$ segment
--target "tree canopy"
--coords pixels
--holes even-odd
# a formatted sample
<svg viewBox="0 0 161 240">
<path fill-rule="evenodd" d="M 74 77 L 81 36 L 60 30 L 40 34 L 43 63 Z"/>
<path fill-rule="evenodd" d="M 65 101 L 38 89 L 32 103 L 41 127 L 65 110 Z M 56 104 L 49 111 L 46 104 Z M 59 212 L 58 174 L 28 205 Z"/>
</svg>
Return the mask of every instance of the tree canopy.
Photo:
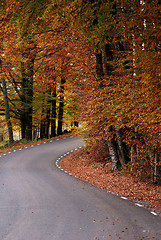
<svg viewBox="0 0 161 240">
<path fill-rule="evenodd" d="M 54 136 L 63 132 L 63 126 L 68 126 L 78 121 L 83 124 L 84 132 L 88 140 L 89 150 L 93 157 L 102 161 L 111 161 L 114 170 L 128 166 L 141 174 L 144 167 L 148 165 L 148 171 L 153 168 L 153 175 L 157 175 L 155 167 L 160 165 L 161 141 L 160 127 L 161 121 L 161 77 L 160 67 L 161 57 L 160 32 L 161 8 L 158 0 L 145 1 L 135 1 L 73 0 L 62 0 L 58 1 L 52 0 L 45 1 L 41 0 L 30 0 L 21 1 L 7 0 L 1 1 L 0 36 L 0 45 L 1 57 L 3 64 L 2 69 L 7 85 L 10 112 L 13 124 L 19 124 L 23 137 L 30 139 L 33 137 L 33 131 L 39 131 L 42 137 Z"/>
</svg>

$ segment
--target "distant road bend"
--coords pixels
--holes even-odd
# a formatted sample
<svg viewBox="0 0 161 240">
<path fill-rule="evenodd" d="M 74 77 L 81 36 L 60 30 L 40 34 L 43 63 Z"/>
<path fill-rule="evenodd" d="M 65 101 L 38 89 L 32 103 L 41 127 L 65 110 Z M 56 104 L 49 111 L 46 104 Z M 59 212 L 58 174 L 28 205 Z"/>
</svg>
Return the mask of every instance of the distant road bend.
<svg viewBox="0 0 161 240">
<path fill-rule="evenodd" d="M 83 145 L 82 139 L 75 137 L 67 137 L 59 140 L 57 139 L 33 146 L 8 153 L 0 158 L 0 240 L 106 240 L 110 239 L 115 240 L 127 240 L 150 239 L 161 240 L 161 218 L 150 213 L 150 211 L 135 205 L 130 201 L 97 188 L 91 185 L 65 173 L 56 167 L 56 162 L 59 157 L 72 150 Z"/>
</svg>

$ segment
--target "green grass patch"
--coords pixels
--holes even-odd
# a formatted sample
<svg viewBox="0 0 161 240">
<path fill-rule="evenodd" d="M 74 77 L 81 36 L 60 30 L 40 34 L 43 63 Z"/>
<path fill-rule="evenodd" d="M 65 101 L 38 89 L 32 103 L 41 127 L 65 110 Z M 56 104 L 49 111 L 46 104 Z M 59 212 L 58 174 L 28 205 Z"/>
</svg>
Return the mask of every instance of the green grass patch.
<svg viewBox="0 0 161 240">
<path fill-rule="evenodd" d="M 5 147 L 7 144 L 7 142 L 5 141 L 1 142 L 0 143 L 0 147 Z"/>
</svg>

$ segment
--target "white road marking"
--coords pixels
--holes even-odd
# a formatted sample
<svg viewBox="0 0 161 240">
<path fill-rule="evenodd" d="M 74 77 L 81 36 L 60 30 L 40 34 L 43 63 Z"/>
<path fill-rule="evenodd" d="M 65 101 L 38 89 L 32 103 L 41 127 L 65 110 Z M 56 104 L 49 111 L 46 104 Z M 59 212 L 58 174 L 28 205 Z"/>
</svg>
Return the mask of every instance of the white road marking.
<svg viewBox="0 0 161 240">
<path fill-rule="evenodd" d="M 127 200 L 127 198 L 122 196 L 121 197 L 121 198 Z"/>
<path fill-rule="evenodd" d="M 65 173 L 71 176 L 74 176 L 70 173 L 67 173 L 69 172 L 63 170 L 58 164 L 61 159 L 62 158 L 68 154 L 70 154 L 70 152 L 74 152 L 74 150 L 70 150 L 72 151 L 68 152 L 62 156 L 57 159 L 56 164 L 57 168 L 58 168 Z M 143 205 L 136 203 L 134 204 L 139 207 L 144 207 Z M 106 192 L 109 193 L 114 194 L 118 196 L 120 195 L 118 194 L 113 193 L 115 192 L 108 191 Z M 154 215 L 155 216 L 159 215 L 158 214 L 152 211 L 150 213 Z M 121 196 L 122 199 L 128 200 L 128 198 Z M 5 154 L 1 155 L 0 154 L 0 158 L 3 156 L 4 156 L 8 155 L 4 153 Z M 18 150 L 13 150 L 13 152 L 15 152 Z M 23 149 L 21 148 L 22 149 L 17 149 L 20 151 Z M 76 178 L 78 177 L 74 175 L 75 179 Z M 34 147 L 34 145 L 31 145 L 31 147 Z M 29 147 L 23 147 L 27 149 Z M 78 148 L 75 148 L 75 150 L 78 150 Z M 8 152 L 8 154 L 11 154 L 11 152 Z M 45 144 L 46 144 L 46 142 L 42 142 Z M 82 147 L 79 147 L 80 150 Z M 65 138 L 67 137 L 63 138 L 63 139 L 67 139 Z M 56 139 L 57 141 L 60 139 Z M 52 140 L 49 142 L 53 142 Z M 38 146 L 41 144 L 37 144 Z M 102 186 L 101 189 L 103 189 Z M 73 137 L 72 135 L 71 137 Z"/>
<path fill-rule="evenodd" d="M 70 154 L 70 152 L 73 152 L 76 150 L 78 150 L 78 148 L 73 149 L 75 150 L 69 150 L 71 151 L 66 153 L 62 156 L 61 157 L 60 156 L 56 162 L 56 166 L 62 171 L 67 174 L 71 176 L 75 176 L 73 177 L 78 178 L 77 176 L 73 175 L 70 173 L 61 168 L 58 164 L 58 162 L 68 154 Z M 106 192 L 109 193 L 110 193 L 117 196 L 120 196 L 120 194 L 117 194 L 113 192 L 109 191 Z M 143 205 L 136 203 L 134 204 L 139 207 L 145 207 Z M 122 199 L 127 200 L 129 199 L 123 196 L 121 196 Z M 151 211 L 152 214 L 156 216 L 157 214 L 156 213 Z M 100 188 L 103 189 L 103 187 Z M 81 148 L 83 147 L 78 147 Z"/>
<path fill-rule="evenodd" d="M 134 204 L 139 207 L 143 207 L 144 206 L 137 203 Z"/>
<path fill-rule="evenodd" d="M 156 216 L 157 214 L 155 212 L 151 211 L 152 214 Z"/>
</svg>

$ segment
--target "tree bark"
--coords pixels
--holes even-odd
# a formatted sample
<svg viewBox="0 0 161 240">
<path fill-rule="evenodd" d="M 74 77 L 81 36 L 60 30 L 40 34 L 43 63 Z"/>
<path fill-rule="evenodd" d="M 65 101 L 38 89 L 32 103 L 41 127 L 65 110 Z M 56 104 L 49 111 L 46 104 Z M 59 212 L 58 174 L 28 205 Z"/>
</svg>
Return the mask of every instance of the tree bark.
<svg viewBox="0 0 161 240">
<path fill-rule="evenodd" d="M 102 53 L 96 53 L 96 73 L 98 78 L 101 79 L 104 75 L 103 66 L 102 57 Z"/>
<path fill-rule="evenodd" d="M 159 161 L 159 154 L 155 153 L 154 164 L 154 172 L 153 181 L 156 185 L 157 184 L 158 178 L 158 166 L 157 165 Z"/>
<path fill-rule="evenodd" d="M 46 112 L 45 127 L 45 138 L 49 139 L 47 138 L 49 138 L 49 134 L 50 122 L 50 117 L 51 103 L 51 90 L 49 90 L 47 94 L 47 107 Z"/>
<path fill-rule="evenodd" d="M 14 139 L 13 141 L 13 133 L 11 119 L 10 120 L 9 106 L 7 94 L 7 91 L 5 79 L 2 76 L 1 80 L 2 86 L 3 97 L 5 106 L 5 116 L 7 124 L 9 137 L 9 145 L 13 143 Z"/>
<path fill-rule="evenodd" d="M 109 140 L 107 140 L 108 147 L 109 153 L 110 159 L 111 157 L 112 170 L 115 171 L 116 171 L 118 167 L 117 167 L 119 160 L 117 152 L 117 148 L 115 143 L 113 139 Z"/>
<path fill-rule="evenodd" d="M 104 71 L 106 76 L 110 75 L 113 68 L 111 63 L 109 62 L 112 62 L 113 58 L 113 53 L 111 44 L 109 43 L 110 44 L 106 44 L 104 47 L 104 55 L 103 59 L 104 65 Z"/>
<path fill-rule="evenodd" d="M 41 139 L 45 138 L 45 126 L 44 113 L 45 113 L 44 106 L 44 98 L 43 101 L 41 113 L 41 118 L 40 131 L 40 137 Z"/>
<path fill-rule="evenodd" d="M 120 131 L 118 131 L 116 132 L 118 147 L 120 155 L 120 162 L 122 167 L 124 168 L 125 166 L 126 158 L 123 144 L 121 138 L 121 136 Z"/>
<path fill-rule="evenodd" d="M 21 138 L 24 139 L 25 138 L 26 128 L 26 122 L 24 117 L 22 116 L 20 116 L 21 126 Z"/>
<path fill-rule="evenodd" d="M 64 88 L 65 80 L 63 79 L 61 79 L 60 95 L 59 106 L 58 121 L 57 135 L 62 135 L 63 131 L 62 130 L 63 120 L 64 104 Z"/>
<path fill-rule="evenodd" d="M 33 108 L 32 104 L 33 100 L 33 63 L 29 66 L 28 67 L 27 71 L 24 66 L 24 63 L 21 63 L 21 72 L 22 76 L 21 83 L 22 90 L 21 99 L 21 109 L 20 116 L 22 131 L 22 138 L 24 138 L 24 137 L 28 140 L 32 140 L 32 116 Z"/>
<path fill-rule="evenodd" d="M 32 140 L 32 124 L 33 104 L 33 84 L 34 68 L 34 64 L 36 56 L 36 43 L 35 45 L 34 41 L 30 40 L 28 43 L 28 45 L 24 50 L 22 54 L 22 55 L 26 61 L 26 64 L 23 63 L 25 62 L 21 62 L 21 103 L 22 101 L 21 111 L 20 116 L 21 114 L 21 118 L 20 118 L 22 122 L 21 125 L 26 130 L 23 130 L 23 137 L 25 134 L 25 138 L 28 140 Z M 25 121 L 25 125 L 24 123 Z"/>
<path fill-rule="evenodd" d="M 78 121 L 74 121 L 74 127 L 78 127 L 79 126 L 79 122 Z"/>
<path fill-rule="evenodd" d="M 56 135 L 56 84 L 55 83 L 53 87 L 52 98 L 52 102 L 51 100 L 52 104 L 51 117 L 51 137 L 55 137 Z"/>
</svg>

